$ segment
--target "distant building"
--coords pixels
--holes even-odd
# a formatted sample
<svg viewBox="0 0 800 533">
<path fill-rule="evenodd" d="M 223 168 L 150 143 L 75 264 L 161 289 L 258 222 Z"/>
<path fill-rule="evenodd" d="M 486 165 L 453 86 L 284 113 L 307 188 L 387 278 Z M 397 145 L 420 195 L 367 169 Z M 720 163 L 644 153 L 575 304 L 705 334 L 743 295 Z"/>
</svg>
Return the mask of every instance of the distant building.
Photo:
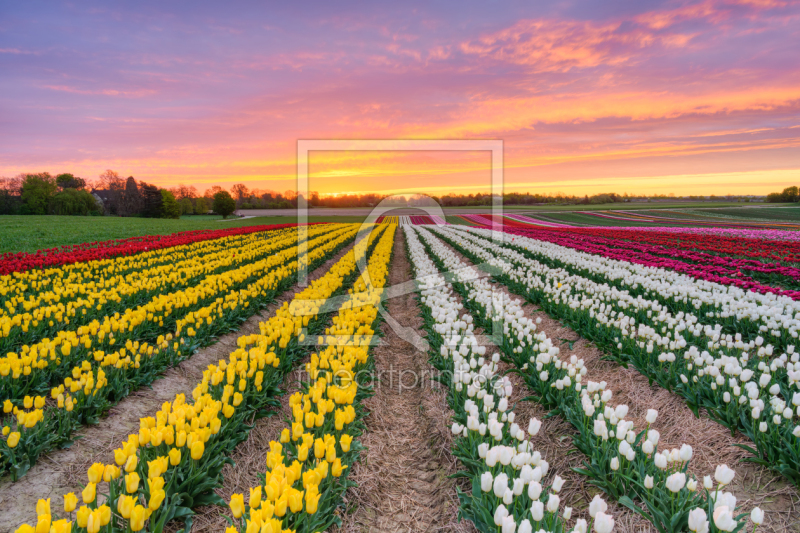
<svg viewBox="0 0 800 533">
<path fill-rule="evenodd" d="M 91 193 L 101 207 L 104 214 L 110 214 L 110 208 L 112 196 L 112 192 L 110 190 L 96 189 L 92 189 Z"/>
</svg>

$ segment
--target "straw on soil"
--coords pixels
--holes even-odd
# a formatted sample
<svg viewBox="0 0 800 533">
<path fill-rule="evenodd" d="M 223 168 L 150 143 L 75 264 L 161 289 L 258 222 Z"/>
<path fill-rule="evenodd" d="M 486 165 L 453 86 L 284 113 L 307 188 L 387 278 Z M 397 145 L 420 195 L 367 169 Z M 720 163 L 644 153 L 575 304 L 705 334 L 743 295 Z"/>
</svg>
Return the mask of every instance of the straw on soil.
<svg viewBox="0 0 800 533">
<path fill-rule="evenodd" d="M 374 349 L 377 379 L 375 394 L 364 403 L 370 413 L 366 420 L 367 430 L 361 441 L 367 447 L 359 463 L 354 466 L 350 477 L 359 484 L 346 494 L 346 512 L 339 532 L 353 533 L 360 532 L 378 533 L 444 531 L 470 532 L 474 530 L 471 523 L 457 521 L 458 502 L 455 491 L 455 481 L 447 477 L 458 470 L 456 462 L 449 453 L 452 436 L 449 430 L 452 414 L 445 401 L 445 391 L 431 381 L 427 355 L 398 336 L 388 325 L 384 323 L 382 344 Z M 387 300 L 386 308 L 389 314 L 402 325 L 419 330 L 422 322 L 413 293 Z M 402 234 L 398 234 L 395 240 L 389 285 L 396 285 L 412 279 Z"/>
</svg>

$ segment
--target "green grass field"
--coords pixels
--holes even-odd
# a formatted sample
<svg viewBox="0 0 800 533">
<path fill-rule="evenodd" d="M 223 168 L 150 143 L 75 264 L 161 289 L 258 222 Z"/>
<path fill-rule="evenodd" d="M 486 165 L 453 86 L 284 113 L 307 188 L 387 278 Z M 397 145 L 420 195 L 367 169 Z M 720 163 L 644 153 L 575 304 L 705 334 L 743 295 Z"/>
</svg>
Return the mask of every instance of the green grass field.
<svg viewBox="0 0 800 533">
<path fill-rule="evenodd" d="M 186 231 L 206 229 L 220 229 L 256 225 L 294 223 L 297 217 L 259 217 L 247 219 L 231 219 L 224 221 L 218 216 L 187 216 L 178 220 L 108 217 L 40 216 L 0 216 L 0 253 L 13 252 L 29 252 L 66 245 L 125 238 L 146 235 L 161 235 Z M 309 217 L 309 222 L 363 222 L 364 217 L 352 216 L 333 216 L 329 217 Z"/>
<path fill-rule="evenodd" d="M 715 217 L 731 217 L 741 219 L 778 221 L 800 223 L 800 207 L 775 208 L 759 207 L 758 208 L 736 209 L 717 209 L 713 210 L 701 209 L 693 210 L 699 214 Z"/>
<path fill-rule="evenodd" d="M 32 216 L 0 216 L 0 253 L 13 252 L 28 252 L 61 246 L 147 235 L 161 235 L 185 231 L 297 222 L 295 216 L 268 216 L 245 219 L 231 219 L 224 221 L 217 215 L 183 217 L 177 220 L 107 217 Z M 686 219 L 715 220 L 722 222 L 739 222 L 773 220 L 777 222 L 800 222 L 800 207 L 779 208 L 762 206 L 752 207 L 742 207 L 748 204 L 714 203 L 631 203 L 588 206 L 513 206 L 508 212 L 521 212 L 544 221 L 561 222 L 591 226 L 691 226 L 691 223 L 670 223 L 665 221 L 656 223 L 605 219 L 571 211 L 643 210 L 642 214 L 658 215 L 658 209 L 683 209 Z M 309 216 L 309 222 L 363 223 L 365 216 Z M 446 208 L 448 223 L 471 225 L 465 220 L 454 216 L 458 208 Z M 667 216 L 681 216 L 674 212 Z"/>
</svg>

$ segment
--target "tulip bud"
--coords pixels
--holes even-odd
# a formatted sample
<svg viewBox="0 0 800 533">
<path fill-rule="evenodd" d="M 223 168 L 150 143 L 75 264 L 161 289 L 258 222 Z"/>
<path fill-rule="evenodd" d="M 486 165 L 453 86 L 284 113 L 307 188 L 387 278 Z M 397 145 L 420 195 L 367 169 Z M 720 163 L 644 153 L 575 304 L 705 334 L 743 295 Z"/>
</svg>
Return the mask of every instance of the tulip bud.
<svg viewBox="0 0 800 533">
<path fill-rule="evenodd" d="M 764 513 L 759 507 L 755 507 L 751 512 L 751 521 L 756 525 L 762 525 L 764 517 Z"/>
</svg>

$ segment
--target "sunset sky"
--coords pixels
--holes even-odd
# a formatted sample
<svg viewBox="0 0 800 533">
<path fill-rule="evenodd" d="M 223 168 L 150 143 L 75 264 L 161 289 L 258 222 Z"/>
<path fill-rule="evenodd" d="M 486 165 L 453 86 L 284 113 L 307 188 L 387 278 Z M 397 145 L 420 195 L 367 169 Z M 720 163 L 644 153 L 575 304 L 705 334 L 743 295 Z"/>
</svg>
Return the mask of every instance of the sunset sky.
<svg viewBox="0 0 800 533">
<path fill-rule="evenodd" d="M 500 139 L 504 141 L 506 190 L 578 194 L 604 192 L 700 194 L 765 194 L 800 182 L 800 2 L 763 0 L 680 2 L 635 1 L 471 2 L 125 2 L 117 1 L 60 3 L 27 1 L 0 3 L 0 177 L 27 172 L 70 172 L 93 180 L 106 168 L 166 187 L 182 183 L 199 188 L 244 182 L 250 189 L 295 189 L 297 139 Z M 315 152 L 310 157 L 311 189 L 324 193 L 347 192 L 486 192 L 490 181 L 488 152 Z"/>
</svg>

